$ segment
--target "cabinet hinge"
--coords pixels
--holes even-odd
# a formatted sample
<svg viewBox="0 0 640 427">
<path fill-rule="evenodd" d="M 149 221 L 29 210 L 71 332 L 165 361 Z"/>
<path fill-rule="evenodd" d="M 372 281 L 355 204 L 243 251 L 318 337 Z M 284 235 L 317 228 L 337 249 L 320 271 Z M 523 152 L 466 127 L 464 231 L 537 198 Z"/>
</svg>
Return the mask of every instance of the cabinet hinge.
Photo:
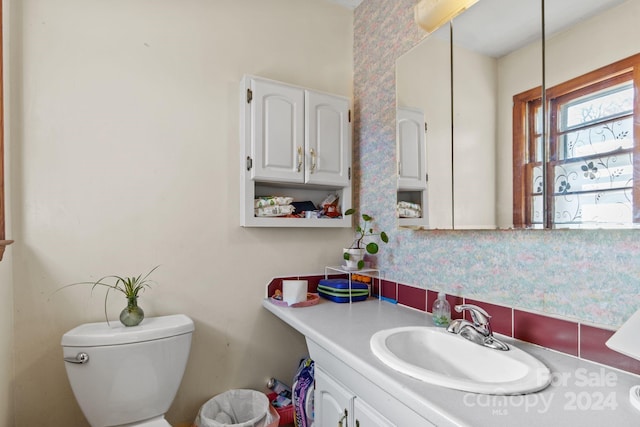
<svg viewBox="0 0 640 427">
<path fill-rule="evenodd" d="M 251 157 L 247 156 L 246 161 L 246 165 L 247 171 L 250 171 L 252 168 L 252 162 L 253 164 Z"/>
<path fill-rule="evenodd" d="M 428 126 L 426 122 L 425 123 L 424 127 L 425 129 L 425 134 L 428 130 Z"/>
<path fill-rule="evenodd" d="M 247 103 L 250 103 L 252 101 L 253 97 L 253 93 L 251 89 L 249 87 L 247 90 Z"/>
<path fill-rule="evenodd" d="M 425 177 L 426 178 L 426 182 L 428 182 L 429 178 L 428 177 L 428 172 Z"/>
<path fill-rule="evenodd" d="M 351 167 L 349 167 L 348 170 L 348 179 L 351 180 Z"/>
<path fill-rule="evenodd" d="M 348 113 L 348 122 L 351 123 L 351 111 L 349 108 Z"/>
</svg>

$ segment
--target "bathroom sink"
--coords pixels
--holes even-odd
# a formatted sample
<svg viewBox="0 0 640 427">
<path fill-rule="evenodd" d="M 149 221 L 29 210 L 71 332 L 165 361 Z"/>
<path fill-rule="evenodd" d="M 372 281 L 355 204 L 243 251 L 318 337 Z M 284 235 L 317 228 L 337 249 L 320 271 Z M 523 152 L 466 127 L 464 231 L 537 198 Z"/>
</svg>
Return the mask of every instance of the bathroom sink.
<svg viewBox="0 0 640 427">
<path fill-rule="evenodd" d="M 532 393 L 543 389 L 549 385 L 551 378 L 549 369 L 541 362 L 529 354 L 511 345 L 508 351 L 502 351 L 482 346 L 470 341 L 459 335 L 450 333 L 443 328 L 429 327 L 399 327 L 380 331 L 374 334 L 370 341 L 372 351 L 384 364 L 397 371 L 428 383 L 459 390 L 478 393 L 503 395 Z"/>
</svg>

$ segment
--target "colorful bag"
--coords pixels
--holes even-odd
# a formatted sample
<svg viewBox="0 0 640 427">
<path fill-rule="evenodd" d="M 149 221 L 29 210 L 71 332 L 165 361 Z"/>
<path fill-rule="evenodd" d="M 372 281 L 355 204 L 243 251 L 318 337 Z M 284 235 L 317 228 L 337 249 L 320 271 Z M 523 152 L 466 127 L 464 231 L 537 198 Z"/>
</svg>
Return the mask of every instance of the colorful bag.
<svg viewBox="0 0 640 427">
<path fill-rule="evenodd" d="M 294 375 L 293 392 L 294 418 L 294 423 L 295 427 L 311 427 L 313 423 L 313 403 L 314 381 L 314 361 L 309 358 L 301 360 L 295 376 Z"/>
</svg>

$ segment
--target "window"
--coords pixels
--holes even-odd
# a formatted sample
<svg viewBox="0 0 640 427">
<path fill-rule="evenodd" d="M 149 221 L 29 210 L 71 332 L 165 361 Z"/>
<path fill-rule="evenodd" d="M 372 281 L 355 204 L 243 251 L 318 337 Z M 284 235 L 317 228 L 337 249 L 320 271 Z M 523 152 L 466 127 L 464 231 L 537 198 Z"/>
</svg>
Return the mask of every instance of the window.
<svg viewBox="0 0 640 427">
<path fill-rule="evenodd" d="M 550 88 L 546 91 L 548 134 L 548 147 L 545 161 L 543 157 L 541 92 L 539 88 L 514 96 L 514 223 L 515 227 L 538 228 L 547 227 L 562 228 L 581 228 L 617 226 L 640 223 L 640 176 L 636 177 L 640 170 L 640 142 L 640 101 L 634 94 L 640 84 L 640 58 L 639 54 Z M 546 213 L 544 209 L 544 197 L 546 197 Z"/>
</svg>

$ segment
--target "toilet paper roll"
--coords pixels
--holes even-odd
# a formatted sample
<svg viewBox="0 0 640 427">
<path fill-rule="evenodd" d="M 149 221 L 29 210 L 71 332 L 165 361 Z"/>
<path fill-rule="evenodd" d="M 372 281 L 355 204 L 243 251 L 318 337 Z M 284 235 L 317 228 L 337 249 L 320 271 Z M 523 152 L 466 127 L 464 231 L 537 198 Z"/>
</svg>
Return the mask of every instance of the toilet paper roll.
<svg viewBox="0 0 640 427">
<path fill-rule="evenodd" d="M 283 287 L 282 291 L 283 295 L 283 301 L 288 303 L 290 305 L 301 302 L 306 301 L 307 297 L 308 280 L 282 280 Z"/>
</svg>

